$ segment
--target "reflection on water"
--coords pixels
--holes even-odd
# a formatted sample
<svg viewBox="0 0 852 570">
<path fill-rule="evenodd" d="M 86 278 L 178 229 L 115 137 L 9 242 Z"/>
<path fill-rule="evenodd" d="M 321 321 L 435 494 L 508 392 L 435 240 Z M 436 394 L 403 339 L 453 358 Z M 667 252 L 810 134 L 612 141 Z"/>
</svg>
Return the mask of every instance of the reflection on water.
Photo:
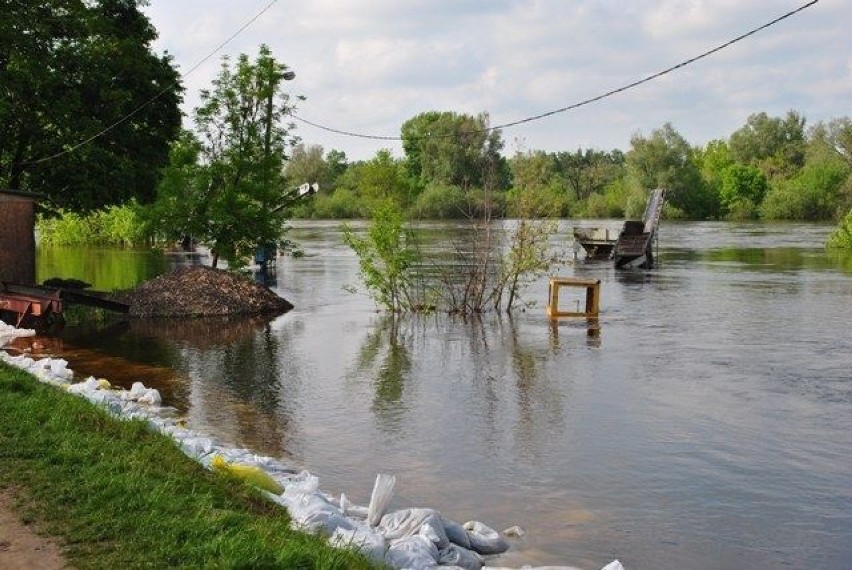
<svg viewBox="0 0 852 570">
<path fill-rule="evenodd" d="M 806 224 L 663 224 L 659 267 L 650 271 L 616 272 L 607 263 L 570 265 L 561 273 L 602 280 L 602 305 L 600 319 L 549 321 L 544 315 L 548 282 L 535 283 L 526 295 L 540 306 L 511 316 L 492 314 L 476 319 L 380 314 L 365 296 L 344 294 L 341 286 L 357 282 L 357 262 L 341 241 L 337 223 L 298 223 L 290 235 L 304 246 L 306 258 L 279 260 L 276 288 L 297 308 L 273 320 L 133 321 L 104 330 L 69 330 L 48 350 L 64 353 L 77 371 L 107 376 L 125 385 L 140 379 L 161 389 L 167 401 L 188 415 L 191 425 L 230 443 L 281 456 L 320 475 L 324 489 L 367 503 L 376 472 L 394 473 L 398 479 L 394 506 L 433 506 L 460 520 L 478 518 L 502 529 L 518 523 L 528 532 L 498 564 L 570 564 L 593 569 L 618 556 L 628 568 L 845 568 L 852 556 L 852 459 L 848 435 L 852 430 L 852 335 L 845 334 L 852 319 L 852 256 L 821 249 L 830 226 Z M 466 230 L 454 224 L 423 224 L 428 250 L 463 241 Z M 561 235 L 570 237 L 570 223 L 564 222 Z"/>
<path fill-rule="evenodd" d="M 38 246 L 36 266 L 37 283 L 55 277 L 66 279 L 81 279 L 91 284 L 93 289 L 107 291 L 128 289 L 139 283 L 162 273 L 168 268 L 167 256 L 148 250 L 127 250 L 103 248 L 71 246 Z"/>
</svg>

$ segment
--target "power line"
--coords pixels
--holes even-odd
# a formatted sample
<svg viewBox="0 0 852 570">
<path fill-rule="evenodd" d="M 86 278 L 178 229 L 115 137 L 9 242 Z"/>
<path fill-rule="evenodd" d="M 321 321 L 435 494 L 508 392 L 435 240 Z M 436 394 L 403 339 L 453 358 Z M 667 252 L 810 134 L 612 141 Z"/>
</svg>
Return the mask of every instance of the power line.
<svg viewBox="0 0 852 570">
<path fill-rule="evenodd" d="M 579 108 L 629 90 L 680 69 L 705 58 L 801 12 L 819 2 L 819 0 L 813 0 L 764 24 L 700 54 L 653 74 L 598 95 L 563 107 L 521 119 L 485 128 L 474 132 L 485 132 L 512 127 L 546 118 L 558 114 Z M 292 113 L 288 113 L 295 119 L 306 124 L 325 131 L 351 137 L 374 140 L 398 141 L 403 140 L 401 136 L 389 136 L 365 134 L 333 128 L 307 120 Z M 420 139 L 452 137 L 456 134 L 437 134 L 433 135 L 424 135 L 416 138 Z"/>
<path fill-rule="evenodd" d="M 106 134 L 125 122 L 153 103 L 153 102 L 179 85 L 179 81 L 174 81 L 138 107 L 104 129 L 73 146 L 57 153 L 35 160 L 24 162 L 23 165 L 34 165 L 46 162 L 60 157 L 70 153 Z M 241 26 L 232 34 L 181 76 L 184 78 L 190 75 L 250 26 L 271 8 L 279 0 L 271 0 L 266 6 Z"/>
</svg>

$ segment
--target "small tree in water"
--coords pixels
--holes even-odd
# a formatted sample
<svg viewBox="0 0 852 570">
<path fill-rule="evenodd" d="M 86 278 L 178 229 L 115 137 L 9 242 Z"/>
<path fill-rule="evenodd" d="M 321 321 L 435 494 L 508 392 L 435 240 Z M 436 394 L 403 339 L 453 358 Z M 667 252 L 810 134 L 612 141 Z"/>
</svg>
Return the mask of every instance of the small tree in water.
<svg viewBox="0 0 852 570">
<path fill-rule="evenodd" d="M 417 255 L 411 244 L 410 232 L 405 231 L 402 216 L 398 208 L 391 201 L 386 201 L 376 208 L 372 222 L 365 237 L 357 237 L 348 225 L 344 225 L 344 242 L 353 249 L 359 260 L 360 275 L 365 286 L 374 301 L 386 309 L 394 312 L 411 310 L 418 307 L 412 297 L 412 265 L 417 259 Z"/>
</svg>

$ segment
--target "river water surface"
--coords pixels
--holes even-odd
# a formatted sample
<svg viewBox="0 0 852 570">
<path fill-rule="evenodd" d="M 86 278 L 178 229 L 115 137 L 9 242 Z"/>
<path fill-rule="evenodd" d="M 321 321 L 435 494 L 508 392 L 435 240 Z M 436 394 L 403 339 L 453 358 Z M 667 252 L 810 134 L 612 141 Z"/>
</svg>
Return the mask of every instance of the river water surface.
<svg viewBox="0 0 852 570">
<path fill-rule="evenodd" d="M 519 524 L 528 533 L 493 565 L 566 564 L 595 569 L 617 557 L 629 570 L 679 568 L 851 568 L 852 559 L 852 257 L 827 254 L 822 247 L 830 226 L 708 223 L 662 224 L 659 267 L 648 271 L 617 272 L 607 263 L 570 263 L 558 273 L 602 280 L 602 313 L 597 329 L 575 319 L 552 324 L 545 315 L 546 278 L 530 286 L 525 297 L 539 305 L 509 317 L 492 314 L 469 320 L 438 315 L 393 317 L 379 312 L 366 295 L 346 293 L 342 287 L 357 284 L 357 260 L 342 242 L 338 223 L 304 221 L 290 233 L 308 255 L 279 260 L 276 290 L 297 308 L 275 319 L 128 322 L 67 328 L 49 350 L 68 359 L 77 373 L 102 375 L 127 386 L 137 379 L 161 389 L 166 402 L 186 412 L 191 426 L 225 442 L 281 457 L 320 476 L 322 489 L 367 504 L 377 471 L 398 477 L 393 507 L 428 506 L 460 521 L 476 519 L 499 529 Z M 85 278 L 102 288 L 125 287 L 167 269 L 168 257 L 92 250 L 100 261 L 67 263 L 64 250 L 41 250 L 38 275 Z M 462 225 L 423 224 L 423 235 L 445 237 L 448 250 L 466 234 Z M 570 223 L 565 221 L 555 246 L 570 252 Z"/>
</svg>

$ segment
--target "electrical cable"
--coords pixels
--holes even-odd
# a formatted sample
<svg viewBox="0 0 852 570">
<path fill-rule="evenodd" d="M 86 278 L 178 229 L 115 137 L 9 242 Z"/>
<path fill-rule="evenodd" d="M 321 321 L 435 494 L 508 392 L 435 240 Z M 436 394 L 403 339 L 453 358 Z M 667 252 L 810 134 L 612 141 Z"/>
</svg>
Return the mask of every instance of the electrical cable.
<svg viewBox="0 0 852 570">
<path fill-rule="evenodd" d="M 818 0 L 811 1 L 768 22 L 702 53 L 653 74 L 598 95 L 560 108 L 525 118 L 488 127 L 474 131 L 468 131 L 468 134 L 485 132 L 512 127 L 546 118 L 558 114 L 579 108 L 629 90 L 687 66 L 722 50 L 780 22 L 795 15 L 819 2 Z M 402 136 L 373 135 L 354 132 L 334 128 L 310 121 L 292 113 L 287 113 L 293 118 L 307 125 L 332 133 L 357 138 L 374 140 L 397 141 L 403 140 Z M 412 138 L 416 139 L 443 138 L 455 137 L 457 133 L 443 133 L 441 134 L 429 134 Z"/>
<path fill-rule="evenodd" d="M 25 165 L 33 165 L 43 163 L 60 157 L 70 153 L 102 136 L 111 131 L 131 118 L 180 84 L 180 81 L 174 81 L 138 107 L 117 121 L 93 135 L 71 147 L 57 153 L 38 159 L 21 163 Z M 195 71 L 268 11 L 279 0 L 271 0 L 266 6 L 245 23 L 207 55 L 181 76 L 185 78 Z"/>
</svg>

